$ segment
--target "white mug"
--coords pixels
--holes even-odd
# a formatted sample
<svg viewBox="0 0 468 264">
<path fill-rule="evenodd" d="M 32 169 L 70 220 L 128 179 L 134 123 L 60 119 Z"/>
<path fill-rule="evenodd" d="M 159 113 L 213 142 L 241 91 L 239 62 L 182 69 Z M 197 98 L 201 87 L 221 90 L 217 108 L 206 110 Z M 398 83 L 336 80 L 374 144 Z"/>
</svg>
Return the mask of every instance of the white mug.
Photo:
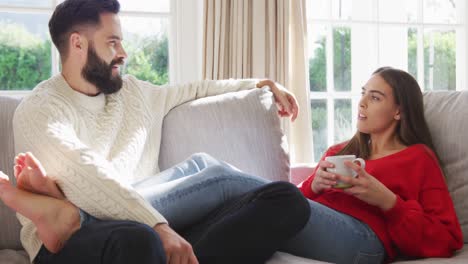
<svg viewBox="0 0 468 264">
<path fill-rule="evenodd" d="M 335 156 L 329 156 L 324 159 L 329 162 L 334 164 L 336 166 L 333 168 L 327 168 L 327 171 L 331 173 L 342 175 L 342 176 L 355 177 L 357 176 L 357 173 L 350 168 L 345 165 L 344 163 L 345 161 L 358 162 L 361 167 L 365 169 L 365 162 L 362 158 L 358 158 L 357 159 L 355 155 L 339 155 Z M 351 185 L 343 182 L 342 181 L 338 181 L 336 185 L 332 186 L 335 188 L 342 188 L 342 189 L 351 187 Z"/>
</svg>

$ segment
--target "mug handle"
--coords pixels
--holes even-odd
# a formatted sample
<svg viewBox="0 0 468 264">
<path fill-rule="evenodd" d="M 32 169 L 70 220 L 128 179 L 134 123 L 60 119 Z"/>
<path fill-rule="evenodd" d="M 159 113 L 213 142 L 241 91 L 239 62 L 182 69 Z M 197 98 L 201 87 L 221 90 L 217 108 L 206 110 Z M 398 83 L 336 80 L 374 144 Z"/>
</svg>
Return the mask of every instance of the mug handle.
<svg viewBox="0 0 468 264">
<path fill-rule="evenodd" d="M 353 163 L 358 162 L 360 166 L 360 167 L 364 169 L 366 164 L 365 162 L 366 161 L 361 158 L 357 158 L 352 161 Z M 357 175 L 357 174 L 354 170 L 353 172 L 353 177 L 356 177 Z"/>
</svg>

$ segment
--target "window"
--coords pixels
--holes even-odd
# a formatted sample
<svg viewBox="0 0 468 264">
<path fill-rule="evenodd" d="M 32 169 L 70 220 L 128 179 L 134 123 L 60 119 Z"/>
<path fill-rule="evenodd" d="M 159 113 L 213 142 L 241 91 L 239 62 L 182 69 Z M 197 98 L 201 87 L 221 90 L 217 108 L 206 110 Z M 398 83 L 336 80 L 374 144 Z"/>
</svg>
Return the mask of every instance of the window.
<svg viewBox="0 0 468 264">
<path fill-rule="evenodd" d="M 0 90 L 14 90 L 16 94 L 18 90 L 29 90 L 35 87 L 40 81 L 45 80 L 59 72 L 59 55 L 51 41 L 48 31 L 48 21 L 55 7 L 61 0 L 0 0 Z M 143 80 L 147 80 L 156 84 L 163 84 L 169 82 L 169 52 L 170 42 L 175 40 L 169 33 L 173 9 L 170 5 L 171 0 L 120 0 L 121 8 L 120 16 L 124 38 L 123 44 L 129 56 L 123 73 L 130 73 Z"/>
<path fill-rule="evenodd" d="M 307 5 L 310 90 L 314 147 L 314 155 L 317 162 L 328 146 L 347 140 L 355 133 L 357 110 L 361 89 L 374 70 L 381 66 L 390 66 L 406 70 L 417 79 L 423 91 L 438 90 L 464 90 L 466 67 L 465 1 L 459 0 L 308 0 Z"/>
</svg>

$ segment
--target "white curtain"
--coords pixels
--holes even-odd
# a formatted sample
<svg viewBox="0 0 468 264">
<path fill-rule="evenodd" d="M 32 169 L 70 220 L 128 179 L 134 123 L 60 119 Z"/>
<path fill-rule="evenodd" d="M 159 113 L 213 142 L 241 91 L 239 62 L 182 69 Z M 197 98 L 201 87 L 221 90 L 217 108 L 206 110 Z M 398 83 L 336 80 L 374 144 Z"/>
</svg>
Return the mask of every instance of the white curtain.
<svg viewBox="0 0 468 264">
<path fill-rule="evenodd" d="M 251 78 L 267 78 L 272 79 L 282 84 L 295 94 L 299 102 L 300 114 L 294 123 L 284 122 L 284 129 L 288 136 L 292 163 L 308 163 L 313 162 L 313 150 L 309 90 L 307 42 L 306 5 L 304 0 L 204 0 L 204 9 L 203 66 L 203 79 Z"/>
</svg>

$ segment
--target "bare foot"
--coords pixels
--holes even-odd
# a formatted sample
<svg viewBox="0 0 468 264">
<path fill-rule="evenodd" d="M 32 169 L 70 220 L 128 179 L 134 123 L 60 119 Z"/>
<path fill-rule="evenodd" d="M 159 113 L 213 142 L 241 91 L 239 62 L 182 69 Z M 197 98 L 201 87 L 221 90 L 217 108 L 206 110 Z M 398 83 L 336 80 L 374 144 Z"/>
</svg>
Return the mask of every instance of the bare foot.
<svg viewBox="0 0 468 264">
<path fill-rule="evenodd" d="M 28 152 L 25 154 L 21 153 L 15 158 L 15 162 L 14 173 L 17 183 L 17 187 L 23 190 L 39 194 L 50 196 L 59 199 L 64 199 L 65 197 L 54 181 L 51 178 L 47 177 L 46 172 L 42 165 L 32 153 Z"/>
<path fill-rule="evenodd" d="M 35 224 L 39 238 L 50 252 L 57 253 L 63 247 L 65 243 L 71 236 L 75 232 L 80 228 L 80 218 L 78 208 L 66 200 L 58 199 L 25 191 L 11 185 L 6 175 L 0 172 L 0 198 L 7 206 L 29 219 Z"/>
</svg>

